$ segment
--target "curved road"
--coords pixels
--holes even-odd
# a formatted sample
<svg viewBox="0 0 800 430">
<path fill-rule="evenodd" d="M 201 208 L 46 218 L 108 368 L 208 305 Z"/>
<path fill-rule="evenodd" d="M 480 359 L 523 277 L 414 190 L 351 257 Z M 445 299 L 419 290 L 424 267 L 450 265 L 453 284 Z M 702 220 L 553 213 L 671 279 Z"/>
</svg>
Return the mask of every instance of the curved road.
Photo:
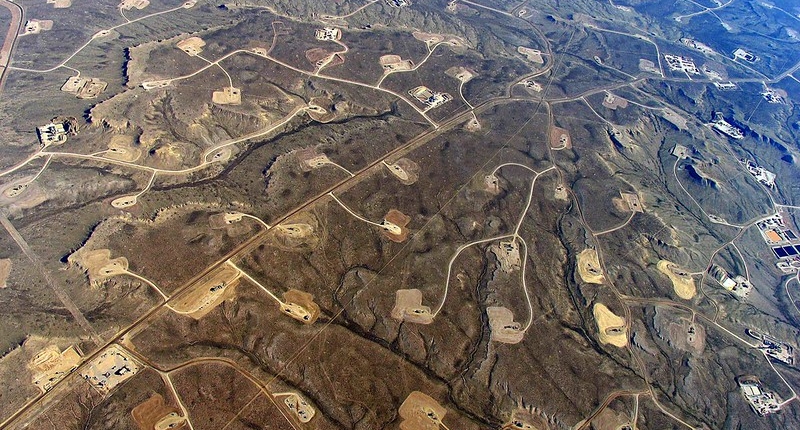
<svg viewBox="0 0 800 430">
<path fill-rule="evenodd" d="M 11 17 L 9 28 L 3 41 L 3 45 L 0 49 L 0 92 L 2 92 L 6 78 L 7 67 L 10 62 L 14 45 L 22 27 L 23 9 L 17 4 L 7 0 L 0 0 L 0 5 L 9 10 Z"/>
</svg>

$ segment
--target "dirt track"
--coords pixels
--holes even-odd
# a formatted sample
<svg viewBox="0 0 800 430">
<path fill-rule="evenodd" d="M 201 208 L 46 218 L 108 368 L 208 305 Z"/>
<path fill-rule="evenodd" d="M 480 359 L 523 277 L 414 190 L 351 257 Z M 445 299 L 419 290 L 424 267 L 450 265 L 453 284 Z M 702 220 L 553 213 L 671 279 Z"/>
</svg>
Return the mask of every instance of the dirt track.
<svg viewBox="0 0 800 430">
<path fill-rule="evenodd" d="M 0 0 L 0 5 L 8 9 L 11 14 L 11 20 L 9 28 L 3 41 L 3 45 L 0 49 L 0 92 L 2 92 L 6 78 L 6 73 L 7 67 L 10 62 L 14 44 L 21 28 L 22 18 L 22 9 L 17 5 L 6 0 Z"/>
</svg>

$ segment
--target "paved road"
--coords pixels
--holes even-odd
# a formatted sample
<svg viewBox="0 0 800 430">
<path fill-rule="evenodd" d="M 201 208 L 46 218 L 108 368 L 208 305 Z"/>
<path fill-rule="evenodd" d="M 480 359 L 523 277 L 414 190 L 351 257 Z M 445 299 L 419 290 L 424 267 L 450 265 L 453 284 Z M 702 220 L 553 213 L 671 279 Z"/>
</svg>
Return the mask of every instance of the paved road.
<svg viewBox="0 0 800 430">
<path fill-rule="evenodd" d="M 10 62 L 13 48 L 22 25 L 23 10 L 20 6 L 7 0 L 0 0 L 0 5 L 8 9 L 11 14 L 11 21 L 2 46 L 0 49 L 0 92 L 2 92 L 6 77 L 6 73 L 7 67 Z"/>
</svg>

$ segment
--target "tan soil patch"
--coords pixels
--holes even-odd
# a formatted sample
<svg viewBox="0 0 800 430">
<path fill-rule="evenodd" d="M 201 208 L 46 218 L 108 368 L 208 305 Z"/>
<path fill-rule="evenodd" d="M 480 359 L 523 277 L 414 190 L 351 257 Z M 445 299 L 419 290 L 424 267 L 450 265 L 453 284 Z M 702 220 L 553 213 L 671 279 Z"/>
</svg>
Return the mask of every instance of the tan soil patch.
<svg viewBox="0 0 800 430">
<path fill-rule="evenodd" d="M 141 83 L 142 88 L 146 90 L 151 90 L 169 87 L 173 82 L 170 80 L 156 80 L 154 81 L 146 81 Z M 129 83 L 129 87 L 131 86 Z M 133 81 L 128 81 L 131 82 Z"/>
<path fill-rule="evenodd" d="M 413 69 L 414 65 L 413 60 L 404 60 L 398 55 L 384 55 L 379 58 L 379 63 L 385 71 L 392 71 L 390 72 L 399 71 L 408 71 Z"/>
<path fill-rule="evenodd" d="M 200 319 L 225 300 L 231 297 L 235 294 L 235 289 L 239 282 L 240 271 L 226 264 L 221 266 L 197 281 L 191 286 L 174 299 L 171 306 L 172 310 L 178 313 L 188 315 L 195 319 Z"/>
<path fill-rule="evenodd" d="M 139 159 L 142 154 L 142 150 L 134 146 L 134 136 L 118 135 L 114 135 L 108 145 L 108 150 L 104 155 L 105 157 L 126 162 L 133 162 Z"/>
<path fill-rule="evenodd" d="M 82 352 L 75 346 L 71 346 L 63 351 L 54 345 L 50 345 L 39 352 L 28 364 L 28 366 L 32 373 L 32 383 L 43 392 L 48 391 L 56 383 L 62 379 L 79 365 L 82 357 Z"/>
<path fill-rule="evenodd" d="M 382 232 L 385 237 L 394 242 L 400 243 L 404 241 L 408 238 L 409 231 L 406 227 L 411 220 L 410 217 L 395 209 L 391 209 L 386 215 L 382 224 L 390 226 L 391 229 L 384 228 Z"/>
<path fill-rule="evenodd" d="M 319 305 L 315 303 L 311 294 L 293 289 L 291 289 L 283 294 L 283 304 L 281 307 L 282 311 L 293 318 L 306 324 L 313 324 L 320 315 L 320 309 Z"/>
<path fill-rule="evenodd" d="M 298 161 L 302 170 L 307 173 L 312 170 L 323 166 L 327 164 L 331 164 L 331 162 L 325 154 L 320 153 L 314 148 L 304 148 L 306 149 L 295 150 L 294 154 Z"/>
<path fill-rule="evenodd" d="M 491 335 L 491 340 L 503 343 L 512 344 L 517 344 L 523 339 L 524 334 L 521 330 L 521 324 L 514 321 L 513 313 L 508 309 L 504 307 L 488 307 L 487 310 Z"/>
<path fill-rule="evenodd" d="M 627 100 L 614 95 L 610 93 L 606 93 L 606 95 L 602 104 L 603 106 L 612 110 L 616 110 L 618 108 L 624 109 L 629 105 Z"/>
<path fill-rule="evenodd" d="M 184 158 L 193 148 L 191 144 L 178 142 L 169 142 L 165 143 L 160 143 L 150 150 L 154 153 L 150 159 L 162 168 L 177 167 L 181 165 Z M 141 142 L 146 142 L 140 139 Z"/>
<path fill-rule="evenodd" d="M 243 218 L 243 214 L 238 212 L 224 212 L 209 216 L 209 224 L 212 229 L 222 229 L 227 228 L 232 224 L 240 222 Z"/>
<path fill-rule="evenodd" d="M 315 97 L 310 100 L 308 104 L 309 108 L 306 112 L 314 120 L 321 123 L 326 123 L 331 121 L 337 117 L 337 115 L 333 101 L 327 97 Z"/>
<path fill-rule="evenodd" d="M 150 4 L 149 0 L 122 0 L 118 7 L 124 10 L 130 10 L 134 8 L 141 10 L 145 8 Z"/>
<path fill-rule="evenodd" d="M 320 231 L 318 222 L 314 216 L 309 213 L 300 213 L 289 219 L 286 223 L 275 226 L 273 230 L 275 234 L 270 235 L 272 244 L 282 249 L 291 251 L 306 248 L 312 248 L 316 246 L 320 239 L 317 232 Z"/>
<path fill-rule="evenodd" d="M 681 130 L 686 130 L 687 120 L 674 111 L 668 108 L 666 108 L 659 111 L 662 117 L 666 120 L 674 125 Z"/>
<path fill-rule="evenodd" d="M 15 198 L 19 196 L 27 190 L 28 186 L 28 181 L 30 181 L 30 178 L 25 178 L 24 180 L 16 181 L 20 183 L 10 184 L 3 189 L 3 196 L 7 198 Z"/>
<path fill-rule="evenodd" d="M 337 66 L 345 63 L 345 60 L 343 56 L 339 54 L 333 54 L 331 58 L 329 59 L 324 59 L 322 63 L 318 63 L 317 66 L 322 68 L 323 64 L 326 68 Z"/>
<path fill-rule="evenodd" d="M 418 31 L 414 31 L 416 32 L 412 32 L 412 36 L 416 39 L 430 45 L 442 42 L 446 39 L 443 35 L 434 33 L 429 33 Z"/>
<path fill-rule="evenodd" d="M 12 261 L 9 259 L 0 259 L 0 288 L 7 288 L 7 282 L 12 266 Z"/>
<path fill-rule="evenodd" d="M 395 296 L 395 305 L 391 313 L 392 318 L 401 321 L 422 324 L 430 324 L 433 320 L 430 307 L 422 305 L 423 296 L 421 291 L 417 289 L 406 289 L 404 290 L 397 290 Z"/>
<path fill-rule="evenodd" d="M 620 430 L 621 426 L 629 425 L 630 421 L 629 417 L 621 412 L 612 409 L 606 406 L 591 422 L 591 428 L 597 430 Z"/>
<path fill-rule="evenodd" d="M 555 187 L 554 192 L 554 198 L 558 200 L 569 201 L 569 195 L 567 189 L 563 184 L 560 184 Z"/>
<path fill-rule="evenodd" d="M 494 195 L 498 195 L 501 191 L 499 178 L 492 174 L 485 176 L 483 180 L 484 189 L 488 192 Z"/>
<path fill-rule="evenodd" d="M 625 347 L 628 343 L 628 339 L 625 321 L 622 317 L 618 316 L 601 303 L 596 303 L 593 308 L 593 314 L 598 326 L 598 333 L 601 343 L 606 344 L 610 344 L 619 347 Z"/>
<path fill-rule="evenodd" d="M 252 231 L 251 225 L 247 223 L 241 223 L 241 220 L 244 218 L 242 213 L 236 212 L 225 212 L 214 214 L 209 216 L 209 225 L 212 229 L 219 230 L 226 230 L 226 232 L 229 236 L 234 237 L 241 236 Z"/>
<path fill-rule="evenodd" d="M 592 284 L 603 284 L 605 280 L 603 272 L 599 262 L 599 257 L 596 250 L 591 248 L 586 248 L 577 255 L 577 270 L 580 277 L 584 282 Z"/>
<path fill-rule="evenodd" d="M 92 385 L 100 394 L 105 395 L 112 391 L 127 380 L 137 374 L 143 367 L 125 350 L 114 343 L 93 360 L 80 372 L 80 376 Z"/>
<path fill-rule="evenodd" d="M 335 66 L 343 64 L 345 62 L 344 58 L 338 53 L 320 48 L 311 48 L 305 52 L 306 59 L 313 65 L 318 68 Z"/>
<path fill-rule="evenodd" d="M 101 94 L 108 86 L 107 82 L 101 80 L 96 78 L 89 78 L 77 76 L 74 76 L 67 79 L 67 81 L 61 86 L 61 91 L 72 94 L 81 99 L 88 99 L 95 98 Z"/>
<path fill-rule="evenodd" d="M 521 46 L 517 48 L 517 52 L 525 56 L 528 61 L 533 62 L 539 64 L 543 64 L 544 60 L 541 51 L 534 49 Z"/>
<path fill-rule="evenodd" d="M 185 425 L 185 419 L 179 415 L 179 410 L 175 407 L 166 405 L 163 397 L 159 394 L 155 393 L 147 400 L 133 408 L 131 412 L 134 421 L 140 430 L 178 430 L 187 428 Z"/>
<path fill-rule="evenodd" d="M 565 129 L 557 127 L 552 127 L 550 135 L 550 145 L 552 149 L 567 149 L 572 148 L 572 144 L 570 136 L 569 131 Z"/>
<path fill-rule="evenodd" d="M 241 89 L 233 87 L 225 87 L 219 91 L 214 91 L 212 94 L 212 102 L 216 104 L 223 105 L 240 105 L 242 96 Z"/>
<path fill-rule="evenodd" d="M 226 147 L 222 148 L 215 151 L 209 160 L 209 162 L 224 162 L 229 160 L 233 154 L 233 151 L 230 145 Z"/>
<path fill-rule="evenodd" d="M 316 412 L 315 408 L 308 403 L 303 397 L 296 393 L 292 393 L 284 397 L 283 403 L 290 412 L 302 423 L 308 423 L 315 416 Z"/>
<path fill-rule="evenodd" d="M 310 63 L 315 65 L 319 62 L 324 60 L 334 53 L 323 48 L 316 48 L 311 48 L 305 51 L 305 57 Z"/>
<path fill-rule="evenodd" d="M 643 213 L 643 208 L 641 200 L 637 194 L 631 193 L 621 193 L 621 197 L 624 201 L 628 209 L 628 211 L 635 212 Z"/>
<path fill-rule="evenodd" d="M 646 59 L 640 58 L 639 61 L 638 66 L 640 71 L 656 73 L 660 73 L 654 62 Z"/>
<path fill-rule="evenodd" d="M 679 297 L 685 300 L 691 300 L 696 294 L 696 288 L 694 280 L 690 274 L 676 264 L 666 260 L 661 260 L 657 263 L 657 267 L 660 272 L 668 276 L 672 283 L 675 294 Z"/>
<path fill-rule="evenodd" d="M 536 95 L 541 92 L 543 88 L 541 84 L 532 79 L 528 79 L 520 83 L 527 92 L 531 95 Z"/>
<path fill-rule="evenodd" d="M 501 271 L 507 274 L 520 269 L 521 265 L 520 252 L 520 246 L 515 240 L 507 240 L 491 246 L 489 249 L 494 254 L 498 261 L 498 265 Z"/>
<path fill-rule="evenodd" d="M 34 207 L 48 200 L 47 196 L 37 183 L 31 181 L 34 176 L 29 176 L 14 181 L 4 186 L 0 192 L 0 203 L 8 204 L 13 202 L 12 208 L 17 209 L 24 209 Z"/>
<path fill-rule="evenodd" d="M 202 52 L 202 48 L 207 44 L 199 37 L 190 37 L 180 41 L 175 45 L 189 55 L 193 56 L 197 55 Z"/>
<path fill-rule="evenodd" d="M 411 160 L 406 158 L 402 158 L 393 163 L 387 163 L 386 165 L 389 171 L 405 185 L 410 185 L 415 183 L 419 177 L 419 171 L 420 169 L 418 164 Z"/>
<path fill-rule="evenodd" d="M 112 206 L 117 209 L 123 209 L 131 207 L 137 204 L 138 200 L 137 196 L 133 195 L 123 196 L 115 199 L 110 202 Z"/>
<path fill-rule="evenodd" d="M 479 131 L 483 128 L 482 127 L 480 123 L 476 117 L 473 117 L 466 123 L 464 127 L 466 131 L 471 132 L 475 132 Z"/>
<path fill-rule="evenodd" d="M 625 201 L 625 200 L 620 197 L 615 197 L 613 198 L 612 199 L 612 204 L 617 211 L 622 212 L 630 212 L 630 208 L 629 206 Z"/>
<path fill-rule="evenodd" d="M 31 19 L 26 22 L 23 35 L 30 34 L 37 34 L 43 31 L 47 31 L 52 29 L 53 25 L 53 20 L 43 20 Z"/>
<path fill-rule="evenodd" d="M 69 8 L 72 4 L 72 0 L 47 0 L 48 5 L 49 4 L 53 4 L 55 9 Z"/>
<path fill-rule="evenodd" d="M 438 430 L 443 419 L 446 413 L 446 409 L 435 400 L 426 394 L 415 391 L 408 396 L 400 407 L 398 412 L 402 420 L 400 426 L 400 430 Z"/>
<path fill-rule="evenodd" d="M 125 257 L 111 258 L 111 251 L 108 249 L 100 249 L 89 251 L 82 249 L 72 254 L 68 257 L 68 262 L 78 265 L 88 272 L 90 283 L 96 284 L 108 278 L 120 275 L 126 273 L 128 268 L 128 261 Z"/>
<path fill-rule="evenodd" d="M 309 236 L 313 234 L 315 229 L 309 224 L 297 223 L 281 225 L 277 227 L 278 231 L 287 236 L 291 237 L 300 238 L 304 238 Z"/>
<path fill-rule="evenodd" d="M 469 81 L 474 78 L 478 74 L 461 66 L 455 66 L 446 70 L 445 74 L 458 80 L 465 83 Z"/>
<path fill-rule="evenodd" d="M 109 85 L 104 81 L 102 81 L 96 78 L 90 78 L 86 83 L 77 93 L 76 96 L 81 99 L 90 99 L 98 97 L 107 87 Z"/>
<path fill-rule="evenodd" d="M 670 343 L 676 348 L 680 350 L 698 354 L 702 353 L 705 347 L 706 341 L 706 332 L 704 327 L 687 319 L 680 319 L 680 322 L 673 322 L 668 324 L 667 329 L 669 336 Z"/>
</svg>

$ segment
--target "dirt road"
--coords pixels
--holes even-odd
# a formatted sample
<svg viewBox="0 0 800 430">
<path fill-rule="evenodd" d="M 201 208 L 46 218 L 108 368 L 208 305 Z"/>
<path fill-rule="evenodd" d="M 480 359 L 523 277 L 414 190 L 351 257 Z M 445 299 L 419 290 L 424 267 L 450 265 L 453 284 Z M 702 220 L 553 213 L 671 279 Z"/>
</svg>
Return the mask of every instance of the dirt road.
<svg viewBox="0 0 800 430">
<path fill-rule="evenodd" d="M 101 345 L 102 341 L 100 337 L 71 298 L 66 293 L 61 287 L 55 279 L 53 279 L 48 270 L 43 264 L 40 259 L 29 246 L 24 239 L 4 214 L 0 214 L 0 223 L 7 231 L 18 245 L 34 266 L 40 273 L 53 290 L 56 296 L 70 313 L 78 324 L 89 334 L 96 345 Z"/>
</svg>

